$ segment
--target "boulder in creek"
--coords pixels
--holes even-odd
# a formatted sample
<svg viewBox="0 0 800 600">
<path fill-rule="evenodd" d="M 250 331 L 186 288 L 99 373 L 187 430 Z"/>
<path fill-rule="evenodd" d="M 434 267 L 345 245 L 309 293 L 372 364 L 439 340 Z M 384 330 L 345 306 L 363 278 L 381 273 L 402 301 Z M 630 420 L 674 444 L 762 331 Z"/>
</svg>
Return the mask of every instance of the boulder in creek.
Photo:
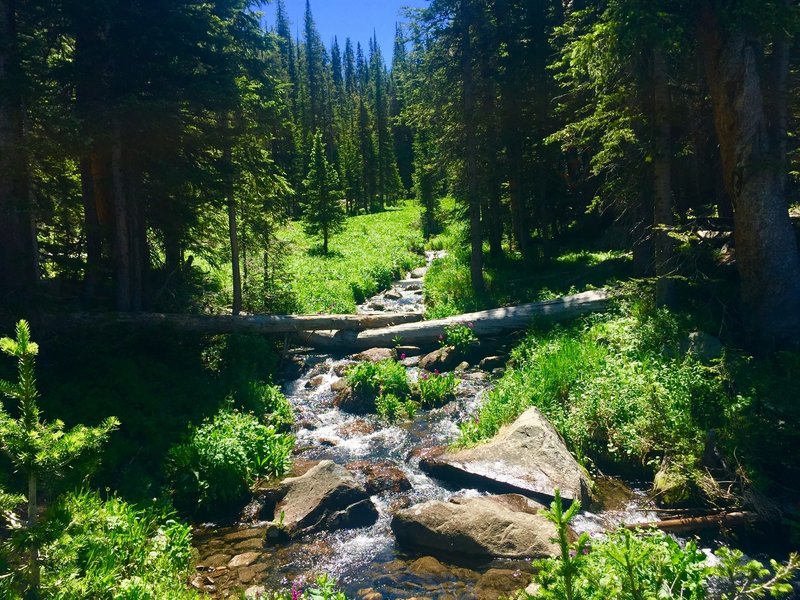
<svg viewBox="0 0 800 600">
<path fill-rule="evenodd" d="M 399 493 L 411 490 L 412 486 L 406 474 L 397 466 L 390 461 L 373 461 L 363 460 L 349 463 L 345 465 L 346 469 L 364 481 L 365 488 L 368 494 L 373 495 L 385 492 Z"/>
<path fill-rule="evenodd" d="M 259 490 L 263 506 L 261 517 L 274 522 L 267 530 L 267 540 L 271 542 L 297 538 L 316 532 L 356 528 L 373 524 L 378 519 L 378 512 L 365 489 L 345 468 L 331 461 L 322 461 L 300 476 L 285 479 L 273 488 Z"/>
<path fill-rule="evenodd" d="M 436 553 L 483 559 L 524 559 L 555 556 L 559 553 L 559 546 L 551 540 L 556 534 L 555 526 L 540 513 L 543 506 L 520 495 L 508 495 L 465 498 L 454 498 L 449 501 L 429 501 L 398 512 L 393 517 L 391 527 L 400 546 L 408 548 L 420 548 Z"/>
<path fill-rule="evenodd" d="M 376 412 L 375 399 L 373 395 L 363 393 L 362 391 L 355 391 L 348 385 L 338 393 L 333 402 L 334 406 L 347 413 L 358 415 L 362 415 L 371 414 Z"/>
<path fill-rule="evenodd" d="M 569 451 L 561 436 L 538 408 L 533 407 L 525 412 L 512 424 L 504 427 L 495 438 L 477 447 L 455 451 L 440 450 L 423 456 L 420 462 L 422 469 L 432 476 L 464 485 L 475 486 L 492 492 L 521 494 L 538 499 L 552 499 L 556 489 L 560 490 L 562 498 L 568 502 L 578 498 L 586 507 L 591 498 L 591 480 Z"/>
<path fill-rule="evenodd" d="M 391 289 L 383 294 L 384 299 L 389 300 L 399 300 L 403 298 L 403 296 L 401 292 L 395 289 Z"/>
<path fill-rule="evenodd" d="M 493 372 L 495 369 L 504 367 L 506 362 L 506 357 L 500 356 L 489 356 L 482 359 L 479 364 L 479 368 L 484 371 L 489 372 Z"/>
<path fill-rule="evenodd" d="M 434 351 L 428 354 L 421 359 L 419 366 L 423 369 L 430 371 L 436 371 L 445 372 L 453 370 L 462 360 L 461 356 L 454 347 L 449 346 L 445 346 Z"/>
<path fill-rule="evenodd" d="M 428 269 L 425 267 L 419 267 L 421 268 L 414 269 L 410 274 L 410 279 L 423 279 L 426 274 Z"/>
<path fill-rule="evenodd" d="M 354 356 L 355 359 L 359 361 L 371 362 L 375 363 L 394 358 L 394 350 L 387 348 L 372 348 Z"/>
</svg>

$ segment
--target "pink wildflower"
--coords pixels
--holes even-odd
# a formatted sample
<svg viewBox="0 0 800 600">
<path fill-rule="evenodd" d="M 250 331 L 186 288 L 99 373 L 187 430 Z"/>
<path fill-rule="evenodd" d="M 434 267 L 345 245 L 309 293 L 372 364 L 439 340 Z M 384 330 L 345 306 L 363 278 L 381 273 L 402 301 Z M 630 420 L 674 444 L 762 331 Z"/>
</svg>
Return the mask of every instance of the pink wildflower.
<svg viewBox="0 0 800 600">
<path fill-rule="evenodd" d="M 404 353 L 403 352 L 400 356 L 401 361 L 402 360 L 405 360 L 407 357 L 408 356 Z"/>
<path fill-rule="evenodd" d="M 435 375 L 440 375 L 440 373 L 438 369 L 437 368 L 434 372 Z"/>
<path fill-rule="evenodd" d="M 293 584 L 291 592 L 292 594 L 292 600 L 300 600 L 302 593 L 302 581 L 298 579 Z"/>
<path fill-rule="evenodd" d="M 472 329 L 473 327 L 474 329 L 474 324 L 473 322 L 469 322 L 468 325 L 468 327 Z"/>
</svg>

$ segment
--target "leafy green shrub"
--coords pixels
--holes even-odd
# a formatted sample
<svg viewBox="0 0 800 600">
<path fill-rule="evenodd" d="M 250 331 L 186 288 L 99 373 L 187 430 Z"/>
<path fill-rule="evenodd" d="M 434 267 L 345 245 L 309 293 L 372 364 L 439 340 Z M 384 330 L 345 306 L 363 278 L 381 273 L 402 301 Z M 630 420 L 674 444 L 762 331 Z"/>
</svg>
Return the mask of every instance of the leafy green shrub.
<svg viewBox="0 0 800 600">
<path fill-rule="evenodd" d="M 543 515 L 555 525 L 560 552 L 558 557 L 535 561 L 534 582 L 539 586 L 535 594 L 522 593 L 523 597 L 545 600 L 603 600 L 609 598 L 624 600 L 642 600 L 660 598 L 679 598 L 687 600 L 701 600 L 707 597 L 708 585 L 712 577 L 724 600 L 741 600 L 769 597 L 778 598 L 792 594 L 791 580 L 800 568 L 800 555 L 792 555 L 785 566 L 772 561 L 770 570 L 757 561 L 745 562 L 740 551 L 722 547 L 716 553 L 720 566 L 707 566 L 705 554 L 699 551 L 694 540 L 682 545 L 671 536 L 657 530 L 635 532 L 622 528 L 592 540 L 586 533 L 570 543 L 569 524 L 580 509 L 580 503 L 576 501 L 565 512 L 558 489 L 550 509 L 542 511 Z"/>
<path fill-rule="evenodd" d="M 168 454 L 167 473 L 176 506 L 189 513 L 198 512 L 206 514 L 236 509 L 246 500 L 250 486 L 259 478 L 280 476 L 288 472 L 294 440 L 290 435 L 278 433 L 273 426 L 264 425 L 253 415 L 224 409 L 211 420 L 192 430 L 186 441 L 173 447 Z"/>
<path fill-rule="evenodd" d="M 410 390 L 405 367 L 397 361 L 388 359 L 377 363 L 367 362 L 358 363 L 349 369 L 346 376 L 348 383 L 355 393 L 376 397 L 381 394 L 391 394 L 405 400 L 410 394 Z"/>
<path fill-rule="evenodd" d="M 42 591 L 44 597 L 56 600 L 80 600 L 88 598 L 99 600 L 136 600 L 168 598 L 178 600 L 198 598 L 197 594 L 186 589 L 186 581 L 191 569 L 192 555 L 190 527 L 176 521 L 172 510 L 155 506 L 140 508 L 115 498 L 104 501 L 94 492 L 67 494 L 48 509 L 45 519 L 45 534 L 49 539 L 44 548 Z"/>
<path fill-rule="evenodd" d="M 335 580 L 331 577 L 327 575 L 320 575 L 310 586 L 304 586 L 301 581 L 295 581 L 292 587 L 288 590 L 273 593 L 272 600 L 347 600 L 345 594 L 337 589 Z"/>
<path fill-rule="evenodd" d="M 248 394 L 252 400 L 248 403 L 248 409 L 263 419 L 268 425 L 272 425 L 277 430 L 281 432 L 289 432 L 296 419 L 291 404 L 278 386 L 259 382 L 252 382 Z"/>
<path fill-rule="evenodd" d="M 421 405 L 425 407 L 435 407 L 444 405 L 455 398 L 455 391 L 459 383 L 453 373 L 444 374 L 421 372 L 417 384 L 417 392 L 419 396 Z"/>
<path fill-rule="evenodd" d="M 705 556 L 692 541 L 682 546 L 670 536 L 658 531 L 634 533 L 623 528 L 593 541 L 584 533 L 575 542 L 569 543 L 569 523 L 581 507 L 577 501 L 566 511 L 562 509 L 561 495 L 557 494 L 551 508 L 542 512 L 556 526 L 560 551 L 559 558 L 536 561 L 537 572 L 534 580 L 541 588 L 532 598 L 552 600 L 599 600 L 609 598 L 624 600 L 643 600 L 651 598 L 682 598 L 688 600 L 699 600 L 705 598 Z"/>
<path fill-rule="evenodd" d="M 389 422 L 392 423 L 404 418 L 412 419 L 416 414 L 417 408 L 417 404 L 410 400 L 402 400 L 394 394 L 388 393 L 379 395 L 376 399 L 376 411 L 379 416 Z"/>
<path fill-rule="evenodd" d="M 478 339 L 474 333 L 473 328 L 473 322 L 466 325 L 456 324 L 445 327 L 445 332 L 444 336 L 440 337 L 440 344 L 444 346 L 452 346 L 460 354 L 466 354 L 470 348 Z"/>
</svg>

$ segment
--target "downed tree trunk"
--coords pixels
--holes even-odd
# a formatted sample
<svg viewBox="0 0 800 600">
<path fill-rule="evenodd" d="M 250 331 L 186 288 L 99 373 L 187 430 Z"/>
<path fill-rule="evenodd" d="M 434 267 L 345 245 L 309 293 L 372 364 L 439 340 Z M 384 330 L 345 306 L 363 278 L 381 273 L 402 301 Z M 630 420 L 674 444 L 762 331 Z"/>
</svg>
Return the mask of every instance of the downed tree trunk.
<svg viewBox="0 0 800 600">
<path fill-rule="evenodd" d="M 44 323 L 52 327 L 92 327 L 121 324 L 145 327 L 166 326 L 198 333 L 224 334 L 229 333 L 284 334 L 308 331 L 335 329 L 345 331 L 387 327 L 421 321 L 424 315 L 418 313 L 384 313 L 373 315 L 315 315 L 263 316 L 193 315 L 137 313 L 92 314 L 87 313 L 65 316 L 47 316 Z"/>
<path fill-rule="evenodd" d="M 497 336 L 523 330 L 540 321 L 552 322 L 571 319 L 584 314 L 605 310 L 610 302 L 607 290 L 597 290 L 549 301 L 502 308 L 456 316 L 444 319 L 405 324 L 367 331 L 320 331 L 297 336 L 301 343 L 319 348 L 350 352 L 361 351 L 376 347 L 393 348 L 399 340 L 403 345 L 425 347 L 436 346 L 440 335 L 444 335 L 446 327 L 458 324 L 466 325 L 472 323 L 474 332 L 478 338 Z"/>
<path fill-rule="evenodd" d="M 720 525 L 725 526 L 732 526 L 755 523 L 762 520 L 756 513 L 748 512 L 729 512 L 696 517 L 678 518 L 646 523 L 625 524 L 625 528 L 630 530 L 655 528 L 668 533 L 677 533 L 688 532 Z"/>
</svg>

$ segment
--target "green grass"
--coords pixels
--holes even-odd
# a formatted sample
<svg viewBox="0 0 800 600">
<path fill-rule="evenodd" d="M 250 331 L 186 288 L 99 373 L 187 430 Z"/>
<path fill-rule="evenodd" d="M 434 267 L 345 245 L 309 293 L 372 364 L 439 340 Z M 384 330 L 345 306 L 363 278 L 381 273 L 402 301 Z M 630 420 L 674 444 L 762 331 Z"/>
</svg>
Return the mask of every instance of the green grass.
<svg viewBox="0 0 800 600">
<path fill-rule="evenodd" d="M 420 211 L 417 205 L 410 202 L 403 206 L 380 213 L 347 218 L 344 231 L 333 236 L 330 242 L 330 255 L 321 256 L 318 239 L 304 234 L 300 223 L 291 223 L 278 236 L 289 250 L 283 258 L 283 282 L 287 308 L 299 313 L 354 313 L 357 304 L 387 288 L 407 271 L 424 264 L 422 235 L 419 227 Z"/>
<path fill-rule="evenodd" d="M 425 296 L 428 318 L 439 318 L 508 305 L 547 300 L 604 286 L 616 280 L 628 277 L 631 269 L 631 257 L 627 252 L 579 249 L 567 247 L 556 250 L 551 258 L 542 258 L 532 263 L 525 263 L 519 254 L 508 251 L 502 260 L 491 262 L 488 256 L 488 247 L 484 247 L 486 294 L 477 297 L 471 287 L 469 246 L 467 236 L 467 222 L 459 217 L 453 200 L 445 199 L 441 204 L 450 221 L 443 233 L 428 241 L 427 248 L 448 251 L 446 257 L 434 263 L 425 278 Z"/>
</svg>

